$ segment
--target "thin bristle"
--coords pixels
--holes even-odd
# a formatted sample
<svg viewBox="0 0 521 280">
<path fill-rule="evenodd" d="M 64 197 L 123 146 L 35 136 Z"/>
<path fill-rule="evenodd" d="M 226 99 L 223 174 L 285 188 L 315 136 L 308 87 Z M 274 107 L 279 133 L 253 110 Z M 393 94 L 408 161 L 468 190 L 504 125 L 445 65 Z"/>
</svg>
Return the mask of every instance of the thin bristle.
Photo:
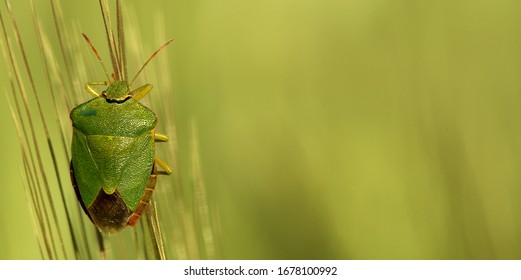
<svg viewBox="0 0 521 280">
<path fill-rule="evenodd" d="M 52 253 L 49 242 L 45 235 L 45 231 L 44 218 L 42 214 L 42 210 L 36 202 L 34 190 L 33 171 L 29 166 L 27 155 L 28 153 L 32 158 L 31 148 L 27 142 L 27 138 L 23 136 L 28 134 L 22 118 L 18 120 L 17 116 L 21 116 L 21 112 L 15 89 L 14 80 L 18 69 L 13 68 L 12 71 L 8 71 L 11 88 L 11 91 L 15 100 L 16 108 L 16 112 L 7 93 L 5 95 L 17 134 L 21 150 L 24 169 L 28 185 L 29 185 L 27 196 L 30 197 L 31 205 L 33 205 L 34 213 L 38 218 L 32 222 L 38 222 L 38 228 L 42 231 L 43 239 L 37 239 L 42 240 L 43 244 L 39 242 L 38 244 L 42 258 L 51 258 Z M 10 61 L 12 65 L 14 60 L 9 41 L 6 31 L 1 12 L 0 13 L 0 20 L 7 50 L 5 49 L 3 44 L 1 44 L 2 53 L 6 62 Z M 44 251 L 42 247 L 46 247 Z"/>
<path fill-rule="evenodd" d="M 34 5 L 33 0 L 30 0 L 31 9 L 35 28 L 37 36 L 38 41 L 38 45 L 44 65 L 46 76 L 53 102 L 56 106 L 56 101 L 50 75 L 49 70 L 48 62 L 45 55 L 43 45 L 43 41 L 41 33 L 41 29 Z M 60 192 L 61 201 L 64 206 L 66 206 L 65 195 L 62 181 L 60 177 L 57 158 L 55 148 L 50 140 L 50 136 L 48 127 L 43 115 L 42 109 L 40 105 L 38 95 L 36 95 L 36 99 L 38 104 L 38 108 L 42 119 L 47 140 L 53 163 L 56 179 L 57 179 Z M 77 258 L 79 258 L 79 248 L 78 243 L 74 235 L 71 220 L 71 216 L 68 207 L 64 207 L 66 216 L 69 233 L 72 237 L 74 251 Z M 65 139 L 63 133 L 61 134 L 62 148 L 66 150 L 66 146 Z M 58 116 L 58 111 L 55 105 L 55 111 Z M 64 250 L 65 258 L 66 257 L 65 250 Z M 61 246 L 64 246 L 63 241 Z"/>
<path fill-rule="evenodd" d="M 53 165 L 56 172 L 58 174 L 57 166 L 54 155 L 54 147 L 50 138 L 49 131 L 45 117 L 33 78 L 30 68 L 25 50 L 19 30 L 14 16 L 9 1 L 6 0 L 6 3 L 13 27 L 14 32 L 19 48 L 21 52 L 26 72 L 29 78 L 29 80 L 37 106 L 40 119 L 43 125 L 45 135 L 49 151 L 53 159 Z M 52 197 L 46 173 L 45 173 L 41 156 L 41 152 L 36 144 L 36 138 L 33 130 L 33 138 L 35 149 L 37 152 L 38 165 L 44 182 L 45 192 L 51 207 L 51 212 L 57 232 L 60 246 L 65 257 L 67 257 L 67 255 L 63 241 L 63 238 L 61 230 L 59 230 L 57 214 L 54 205 Z M 26 94 L 22 92 L 26 107 L 28 107 Z M 58 175 L 58 183 L 61 190 L 62 188 L 62 183 Z M 30 121 L 32 127 L 32 121 Z"/>
<path fill-rule="evenodd" d="M 156 209 L 156 204 L 154 200 L 151 200 L 149 206 L 146 211 L 147 222 L 150 236 L 153 242 L 151 242 L 155 245 L 153 249 L 156 257 L 155 259 L 166 260 L 166 255 L 163 238 L 159 221 Z"/>
<path fill-rule="evenodd" d="M 47 183 L 40 155 L 39 146 L 36 137 L 35 130 L 28 103 L 27 96 L 25 93 L 25 89 L 21 80 L 21 76 L 16 63 L 15 60 L 10 41 L 7 36 L 3 19 L 0 13 L 0 19 L 9 55 L 9 57 L 15 80 L 19 90 L 22 94 L 23 103 L 28 123 L 29 123 L 30 133 L 27 133 L 24 124 L 24 136 L 31 138 L 35 151 L 33 154 L 31 147 L 31 145 L 27 145 L 29 152 L 31 165 L 31 169 L 34 173 L 33 176 L 38 178 L 38 174 L 40 174 L 44 185 L 48 186 Z M 56 250 L 54 244 L 54 240 L 52 231 L 44 225 L 50 225 L 49 216 L 47 212 L 46 207 L 42 207 L 43 211 L 42 220 L 46 220 L 43 224 L 42 233 L 46 242 L 50 259 L 55 258 L 56 254 Z M 13 94 L 19 117 L 22 116 L 17 96 L 14 92 L 15 92 L 13 84 Z M 38 192 L 38 197 L 43 200 L 43 196 L 41 193 L 41 185 L 39 184 L 39 180 L 36 180 L 36 188 Z M 37 170 L 33 155 L 35 154 L 38 161 L 38 168 Z M 48 230 L 49 235 L 45 234 Z M 47 244 L 49 240 L 51 244 Z M 5 4 L 9 7 L 8 3 Z"/>
<path fill-rule="evenodd" d="M 211 213 L 208 203 L 208 196 L 203 178 L 202 171 L 199 148 L 199 140 L 197 124 L 195 120 L 191 118 L 190 125 L 191 135 L 189 144 L 192 164 L 191 169 L 192 173 L 193 187 L 194 212 L 196 223 L 197 221 L 196 227 L 200 229 L 200 231 L 202 241 L 200 245 L 206 259 L 215 259 L 217 250 L 216 251 L 215 233 L 212 226 Z"/>
<path fill-rule="evenodd" d="M 127 73 L 126 52 L 125 49 L 125 36 L 123 24 L 123 17 L 122 12 L 121 1 L 117 0 L 116 4 L 117 6 L 117 22 L 118 38 L 119 56 L 120 54 L 119 60 L 121 69 L 120 70 L 122 77 L 123 80 L 128 80 Z"/>
<path fill-rule="evenodd" d="M 150 56 L 150 57 L 144 64 L 140 69 L 132 80 L 129 84 L 129 88 L 147 65 L 157 54 L 171 43 L 174 39 L 172 38 L 165 43 Z"/>
<path fill-rule="evenodd" d="M 120 62 L 119 62 L 113 34 L 112 27 L 110 12 L 109 8 L 108 1 L 99 0 L 100 7 L 105 27 L 106 34 L 109 46 L 111 60 L 113 65 L 114 76 L 114 80 L 121 80 L 120 66 Z"/>
<path fill-rule="evenodd" d="M 60 47 L 60 52 L 61 52 L 66 71 L 67 77 L 63 80 L 67 81 L 70 92 L 75 90 L 74 84 L 75 76 L 71 60 L 70 52 L 66 50 L 65 45 L 66 39 L 65 41 L 63 32 L 64 26 L 62 19 L 63 19 L 63 14 L 60 8 L 61 7 L 54 2 L 57 0 L 51 0 L 51 4 L 52 16 L 55 27 L 56 33 Z M 78 105 L 78 101 L 75 94 L 72 94 L 73 103 Z"/>
<path fill-rule="evenodd" d="M 34 203 L 29 203 L 29 208 L 31 209 L 30 213 L 32 218 L 32 222 L 33 234 L 35 235 L 35 239 L 37 240 L 39 252 L 40 252 L 40 256 L 44 257 L 43 248 L 42 249 L 41 239 L 40 235 L 38 231 L 38 227 L 36 222 L 37 220 L 35 215 L 34 202 L 34 198 L 31 197 L 29 193 L 29 189 L 31 188 L 25 180 L 21 183 L 23 184 L 27 200 L 32 202 Z M 24 172 L 20 172 L 20 177 L 25 177 L 22 175 L 28 176 L 28 168 L 25 161 L 24 162 Z"/>
<path fill-rule="evenodd" d="M 37 219 L 33 219 L 33 226 L 35 231 L 35 235 L 38 240 L 40 240 L 37 228 L 41 230 L 43 234 L 45 234 L 44 230 L 43 221 L 41 211 L 39 205 L 36 201 L 34 191 L 34 186 L 29 178 L 33 179 L 32 178 L 28 162 L 27 156 L 27 152 L 25 147 L 25 143 L 21 126 L 18 121 L 16 114 L 9 97 L 6 91 L 5 95 L 7 102 L 8 106 L 11 113 L 12 119 L 16 130 L 20 145 L 23 163 L 25 178 L 27 178 L 26 187 L 26 193 L 27 199 L 31 202 L 30 204 L 34 211 L 30 213 L 34 216 L 36 214 Z M 41 257 L 45 258 L 44 252 L 42 247 L 45 246 L 48 259 L 51 255 L 50 246 L 48 243 L 46 237 L 43 240 L 43 245 L 38 241 Z M 15 90 L 13 82 L 11 80 L 11 87 L 14 95 L 14 90 Z M 37 222 L 38 220 L 38 226 L 36 222 Z"/>
<path fill-rule="evenodd" d="M 107 81 L 111 81 L 110 77 L 105 66 L 105 65 L 102 60 L 97 50 L 94 46 L 90 39 L 85 35 L 87 34 L 82 33 L 82 34 L 84 38 L 91 47 L 93 51 L 98 59 L 103 68 L 104 71 L 107 78 Z"/>
</svg>

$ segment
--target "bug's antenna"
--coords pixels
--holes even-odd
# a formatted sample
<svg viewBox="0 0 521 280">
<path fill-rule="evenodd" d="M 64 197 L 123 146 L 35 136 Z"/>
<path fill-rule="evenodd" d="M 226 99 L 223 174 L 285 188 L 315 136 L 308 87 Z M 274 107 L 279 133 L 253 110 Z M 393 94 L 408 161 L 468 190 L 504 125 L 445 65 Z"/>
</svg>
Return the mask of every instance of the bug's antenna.
<svg viewBox="0 0 521 280">
<path fill-rule="evenodd" d="M 101 64 L 103 68 L 107 78 L 109 82 L 111 81 L 110 76 L 109 76 L 106 68 L 98 52 L 88 37 L 83 33 L 82 34 L 83 36 L 87 42 L 91 47 L 95 54 Z"/>
<path fill-rule="evenodd" d="M 163 49 L 171 43 L 174 39 L 172 38 L 162 45 L 159 49 L 154 52 L 151 56 L 144 64 L 129 84 L 129 89 L 131 86 L 138 76 L 143 70 L 148 63 Z"/>
</svg>

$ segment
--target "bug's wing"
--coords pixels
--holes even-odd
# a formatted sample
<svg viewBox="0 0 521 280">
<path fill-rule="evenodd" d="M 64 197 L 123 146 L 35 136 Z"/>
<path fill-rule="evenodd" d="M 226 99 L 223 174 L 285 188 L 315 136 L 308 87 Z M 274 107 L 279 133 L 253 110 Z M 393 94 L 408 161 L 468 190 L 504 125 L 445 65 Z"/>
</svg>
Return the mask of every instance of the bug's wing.
<svg viewBox="0 0 521 280">
<path fill-rule="evenodd" d="M 98 194 L 103 185 L 102 177 L 89 149 L 86 137 L 83 133 L 76 129 L 74 129 L 72 143 L 72 164 L 77 185 L 83 204 L 88 208 Z"/>
<path fill-rule="evenodd" d="M 74 174 L 74 168 L 71 160 L 70 165 L 70 174 L 71 180 L 75 193 L 80 204 L 83 210 L 88 217 L 93 223 L 93 220 L 90 214 L 81 197 L 76 179 L 75 175 Z"/>
<path fill-rule="evenodd" d="M 151 133 L 146 133 L 136 138 L 132 144 L 132 149 L 129 149 L 128 155 L 125 166 L 121 171 L 120 180 L 118 190 L 123 199 L 132 210 L 135 210 L 144 193 L 152 171 L 154 160 L 154 140 Z"/>
</svg>

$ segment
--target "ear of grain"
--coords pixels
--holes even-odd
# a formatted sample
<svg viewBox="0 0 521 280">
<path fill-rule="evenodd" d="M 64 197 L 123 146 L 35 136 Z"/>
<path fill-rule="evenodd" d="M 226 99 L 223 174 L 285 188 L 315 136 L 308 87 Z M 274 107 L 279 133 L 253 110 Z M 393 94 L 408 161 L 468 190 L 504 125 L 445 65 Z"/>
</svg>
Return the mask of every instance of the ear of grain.
<svg viewBox="0 0 521 280">
<path fill-rule="evenodd" d="M 17 26 L 16 8 L 5 2 L 10 22 L 5 20 L 4 13 L 0 13 L 2 29 L 2 52 L 8 67 L 10 86 L 5 88 L 6 96 L 17 133 L 22 158 L 21 175 L 26 194 L 26 205 L 30 210 L 34 234 L 42 259 L 177 259 L 216 258 L 214 230 L 209 219 L 211 208 L 205 195 L 199 161 L 194 160 L 194 178 L 183 179 L 178 158 L 180 152 L 177 145 L 176 125 L 173 113 L 172 86 L 168 78 L 167 51 L 163 52 L 150 64 L 139 82 L 145 81 L 157 85 L 157 90 L 144 100 L 157 114 L 159 121 L 158 130 L 168 135 L 171 141 L 158 148 L 158 155 L 173 167 L 174 175 L 159 178 L 155 196 L 141 222 L 134 228 L 127 229 L 114 236 L 102 236 L 91 223 L 80 207 L 70 182 L 69 173 L 70 149 L 72 130 L 68 116 L 71 109 L 89 98 L 82 88 L 99 70 L 80 38 L 81 24 L 66 17 L 58 0 L 52 0 L 48 3 L 34 3 L 28 0 L 31 7 L 32 33 L 25 35 Z M 107 1 L 100 1 L 100 6 L 105 19 L 107 28 L 103 30 L 109 41 L 109 47 L 116 74 L 127 78 L 127 66 L 132 75 L 143 61 L 137 61 L 147 55 L 140 44 L 138 26 L 139 19 L 135 17 L 131 6 L 117 0 L 114 19 Z M 51 14 L 53 25 L 48 26 L 41 25 L 38 12 L 43 6 Z M 191 151 L 185 152 L 198 159 L 196 134 L 193 135 Z M 26 44 L 27 36 L 31 36 L 37 44 Z M 33 78 L 36 71 L 45 79 Z M 181 183 L 190 181 L 198 182 L 187 186 Z M 154 73 L 162 73 L 160 80 Z M 131 53 L 127 60 L 126 50 Z M 123 22 L 130 24 L 123 28 Z M 164 33 L 157 37 L 162 40 Z M 191 194 L 185 197 L 186 192 Z"/>
</svg>

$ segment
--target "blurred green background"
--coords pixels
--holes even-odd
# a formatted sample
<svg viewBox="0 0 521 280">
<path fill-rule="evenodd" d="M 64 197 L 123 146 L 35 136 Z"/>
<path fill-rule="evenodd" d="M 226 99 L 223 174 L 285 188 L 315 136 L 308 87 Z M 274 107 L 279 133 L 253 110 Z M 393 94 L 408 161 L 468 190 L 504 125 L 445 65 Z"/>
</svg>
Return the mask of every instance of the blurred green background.
<svg viewBox="0 0 521 280">
<path fill-rule="evenodd" d="M 182 163 L 186 161 L 188 124 L 191 116 L 198 122 L 203 173 L 210 200 L 220 206 L 222 255 L 228 259 L 520 259 L 521 252 L 521 1 L 474 1 L 366 0 L 168 1 L 123 1 L 137 10 L 144 53 L 152 53 L 158 45 L 153 32 L 158 28 L 156 19 L 164 16 L 165 34 L 176 39 L 168 50 L 172 74 L 159 79 L 170 79 L 173 85 Z M 19 172 L 21 164 L 18 142 L 6 104 L 3 100 L 0 104 L 1 164 L 0 258 L 39 258 Z M 104 39 L 97 1 L 62 1 L 65 19 L 79 23 L 82 30 L 96 42 Z M 21 29 L 32 27 L 32 18 L 22 13 L 24 3 L 17 3 Z M 53 29 L 50 10 L 42 8 L 38 11 L 45 28 Z M 2 91 L 9 88 L 6 70 L 0 67 Z"/>
</svg>

